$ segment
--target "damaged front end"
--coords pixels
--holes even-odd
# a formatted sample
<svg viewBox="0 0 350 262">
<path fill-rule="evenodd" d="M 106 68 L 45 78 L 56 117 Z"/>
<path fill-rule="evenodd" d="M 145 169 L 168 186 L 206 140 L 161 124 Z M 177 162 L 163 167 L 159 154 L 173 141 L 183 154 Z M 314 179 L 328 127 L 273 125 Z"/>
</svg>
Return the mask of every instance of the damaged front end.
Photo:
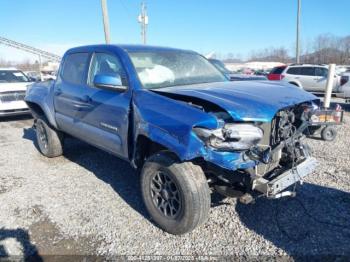
<svg viewBox="0 0 350 262">
<path fill-rule="evenodd" d="M 312 102 L 307 102 L 285 108 L 277 112 L 271 122 L 254 122 L 246 123 L 238 122 L 226 123 L 222 122 L 221 126 L 217 129 L 213 130 L 197 127 L 193 128 L 194 133 L 205 143 L 207 150 L 219 154 L 223 152 L 240 155 L 233 161 L 229 162 L 231 165 L 230 171 L 223 167 L 222 163 L 215 163 L 215 156 L 208 160 L 212 163 L 205 163 L 203 168 L 209 177 L 212 187 L 222 194 L 227 196 L 240 197 L 244 203 L 252 202 L 256 193 L 265 195 L 270 198 L 278 198 L 283 196 L 294 195 L 296 192 L 284 192 L 284 190 L 300 181 L 307 175 L 313 172 L 318 162 L 310 155 L 310 148 L 302 142 L 305 131 L 309 126 L 310 120 L 313 111 L 317 110 L 317 105 Z"/>
<path fill-rule="evenodd" d="M 208 86 L 165 88 L 148 92 L 140 91 L 135 94 L 135 118 L 139 124 L 135 130 L 135 137 L 142 135 L 148 137 L 170 151 L 175 153 L 180 161 L 191 161 L 201 166 L 211 187 L 223 195 L 234 197 L 241 197 L 245 203 L 252 202 L 256 193 L 265 195 L 270 198 L 277 198 L 289 186 L 296 183 L 315 169 L 316 161 L 311 157 L 309 147 L 303 143 L 304 133 L 308 128 L 313 111 L 317 110 L 317 98 L 307 93 L 297 89 L 280 86 L 268 86 L 270 92 L 274 99 L 273 103 L 267 100 L 263 95 L 265 91 L 255 88 L 251 91 L 249 86 L 242 87 L 238 86 L 233 87 L 224 85 L 217 87 Z M 279 92 L 280 96 L 275 95 Z"/>
</svg>

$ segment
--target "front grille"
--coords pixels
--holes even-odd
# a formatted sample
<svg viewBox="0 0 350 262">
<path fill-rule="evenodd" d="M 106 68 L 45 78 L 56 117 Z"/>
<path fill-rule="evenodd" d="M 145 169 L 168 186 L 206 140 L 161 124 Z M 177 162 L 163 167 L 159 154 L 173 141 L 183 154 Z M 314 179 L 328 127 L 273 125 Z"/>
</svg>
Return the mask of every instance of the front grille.
<svg viewBox="0 0 350 262">
<path fill-rule="evenodd" d="M 25 91 L 15 91 L 17 92 L 12 92 L 0 93 L 0 101 L 6 103 L 6 102 L 23 101 L 25 96 Z"/>
</svg>

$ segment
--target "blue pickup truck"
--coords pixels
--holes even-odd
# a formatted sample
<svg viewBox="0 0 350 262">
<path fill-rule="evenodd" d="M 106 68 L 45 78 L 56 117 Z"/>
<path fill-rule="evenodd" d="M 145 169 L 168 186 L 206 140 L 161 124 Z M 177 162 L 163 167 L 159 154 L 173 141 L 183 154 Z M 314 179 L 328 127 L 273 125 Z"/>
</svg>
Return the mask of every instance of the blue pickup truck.
<svg viewBox="0 0 350 262">
<path fill-rule="evenodd" d="M 142 196 L 147 209 L 156 224 L 171 234 L 181 234 L 191 231 L 206 220 L 211 203 L 211 192 L 217 192 L 225 196 L 236 197 L 243 203 L 252 203 L 257 196 L 276 198 L 296 194 L 292 186 L 314 171 L 316 162 L 302 140 L 319 102 L 315 96 L 293 86 L 277 83 L 261 81 L 231 82 L 204 57 L 195 52 L 170 48 L 132 45 L 95 45 L 74 48 L 67 51 L 62 60 L 56 81 L 47 84 L 37 83 L 28 88 L 25 100 L 33 115 L 39 149 L 43 155 L 50 158 L 62 155 L 64 138 L 68 135 L 82 140 L 129 162 L 140 174 Z"/>
</svg>

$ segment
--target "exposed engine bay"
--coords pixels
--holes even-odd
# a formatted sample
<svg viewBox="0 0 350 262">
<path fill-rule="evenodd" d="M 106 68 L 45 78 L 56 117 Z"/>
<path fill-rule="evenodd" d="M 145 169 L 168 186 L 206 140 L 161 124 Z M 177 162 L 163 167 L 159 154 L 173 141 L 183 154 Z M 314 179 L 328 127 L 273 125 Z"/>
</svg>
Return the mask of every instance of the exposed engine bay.
<svg viewBox="0 0 350 262">
<path fill-rule="evenodd" d="M 303 144 L 302 141 L 304 137 L 304 132 L 308 127 L 308 120 L 305 112 L 308 112 L 310 108 L 315 108 L 315 105 L 304 104 L 279 111 L 271 122 L 271 126 L 267 130 L 265 127 L 265 138 L 270 137 L 264 141 L 269 148 L 258 155 L 260 156 L 260 162 L 266 165 L 269 165 L 265 172 L 257 175 L 264 176 L 268 176 L 270 171 L 277 167 L 282 168 L 292 168 L 306 158 L 310 156 L 310 150 L 308 146 Z M 254 152 L 256 148 L 251 151 Z"/>
<path fill-rule="evenodd" d="M 253 201 L 250 190 L 245 190 L 248 188 L 259 191 L 267 196 L 276 198 L 287 195 L 294 195 L 296 192 L 285 192 L 281 193 L 282 190 L 298 181 L 307 174 L 313 171 L 316 165 L 316 161 L 311 156 L 309 146 L 303 143 L 304 134 L 309 125 L 309 120 L 311 116 L 310 112 L 319 108 L 313 103 L 306 103 L 281 110 L 275 116 L 271 123 L 259 124 L 263 130 L 264 136 L 257 145 L 250 148 L 246 153 L 249 158 L 257 160 L 259 163 L 255 166 L 254 170 L 244 170 L 243 172 L 249 174 L 250 178 L 242 180 L 245 184 L 235 181 L 229 181 L 226 187 L 221 184 L 217 189 L 221 193 L 228 196 L 240 196 L 242 201 L 246 203 Z M 244 188 L 243 192 L 237 194 L 237 191 L 231 191 L 235 188 Z M 270 185 L 272 180 L 275 185 Z"/>
</svg>

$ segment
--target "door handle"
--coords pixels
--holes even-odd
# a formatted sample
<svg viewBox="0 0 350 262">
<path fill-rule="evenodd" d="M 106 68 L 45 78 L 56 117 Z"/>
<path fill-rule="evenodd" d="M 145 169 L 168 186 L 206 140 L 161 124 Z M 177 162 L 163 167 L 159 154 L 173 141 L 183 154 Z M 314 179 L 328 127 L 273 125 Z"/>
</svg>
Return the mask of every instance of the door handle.
<svg viewBox="0 0 350 262">
<path fill-rule="evenodd" d="M 75 102 L 73 104 L 74 108 L 75 108 L 80 111 L 83 110 L 87 110 L 91 108 L 92 108 L 92 100 L 90 96 L 86 95 L 84 95 Z"/>
<path fill-rule="evenodd" d="M 92 107 L 90 104 L 86 103 L 79 103 L 75 102 L 77 103 L 73 103 L 73 107 L 79 111 L 89 109 Z"/>
<path fill-rule="evenodd" d="M 300 79 L 300 77 L 295 77 L 295 79 Z"/>
</svg>

